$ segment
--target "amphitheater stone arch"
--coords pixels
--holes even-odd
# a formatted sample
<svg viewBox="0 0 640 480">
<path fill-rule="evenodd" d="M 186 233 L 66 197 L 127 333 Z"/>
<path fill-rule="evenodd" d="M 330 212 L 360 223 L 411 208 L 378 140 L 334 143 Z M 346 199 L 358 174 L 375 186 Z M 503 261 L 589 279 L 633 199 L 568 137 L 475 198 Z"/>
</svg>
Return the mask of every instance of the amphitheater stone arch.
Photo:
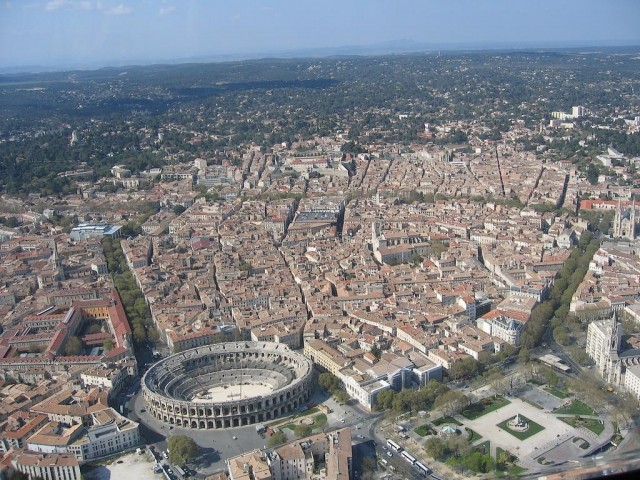
<svg viewBox="0 0 640 480">
<path fill-rule="evenodd" d="M 313 390 L 313 370 L 311 361 L 283 344 L 267 342 L 229 342 L 196 348 L 175 354 L 155 364 L 147 371 L 142 380 L 143 396 L 147 410 L 156 418 L 168 424 L 194 429 L 220 429 L 250 425 L 291 413 L 308 401 Z"/>
</svg>

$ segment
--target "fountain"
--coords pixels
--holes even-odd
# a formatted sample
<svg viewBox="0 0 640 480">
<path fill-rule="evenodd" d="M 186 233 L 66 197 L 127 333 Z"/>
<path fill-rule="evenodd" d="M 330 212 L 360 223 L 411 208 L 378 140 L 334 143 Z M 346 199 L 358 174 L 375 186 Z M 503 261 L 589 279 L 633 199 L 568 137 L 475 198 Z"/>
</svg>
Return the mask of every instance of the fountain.
<svg viewBox="0 0 640 480">
<path fill-rule="evenodd" d="M 511 430 L 519 432 L 523 432 L 528 430 L 529 426 L 528 422 L 523 419 L 518 413 L 516 416 L 507 423 L 507 425 Z"/>
</svg>

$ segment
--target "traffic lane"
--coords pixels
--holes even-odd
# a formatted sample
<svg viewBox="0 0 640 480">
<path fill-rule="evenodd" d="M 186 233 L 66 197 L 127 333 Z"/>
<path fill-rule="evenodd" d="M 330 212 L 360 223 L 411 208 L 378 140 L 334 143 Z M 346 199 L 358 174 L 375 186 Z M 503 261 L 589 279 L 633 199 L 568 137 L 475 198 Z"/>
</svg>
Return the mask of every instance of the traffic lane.
<svg viewBox="0 0 640 480">
<path fill-rule="evenodd" d="M 396 474 L 402 475 L 403 478 L 419 479 L 424 478 L 417 470 L 416 468 L 411 465 L 398 454 L 395 452 L 393 452 L 391 457 L 385 455 L 389 465 L 393 465 Z"/>
</svg>

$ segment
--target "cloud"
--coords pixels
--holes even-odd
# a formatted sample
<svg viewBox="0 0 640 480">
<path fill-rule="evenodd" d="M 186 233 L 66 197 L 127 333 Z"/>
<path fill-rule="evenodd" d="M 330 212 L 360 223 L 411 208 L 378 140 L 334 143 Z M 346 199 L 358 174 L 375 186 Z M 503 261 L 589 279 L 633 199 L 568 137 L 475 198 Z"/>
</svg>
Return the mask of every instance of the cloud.
<svg viewBox="0 0 640 480">
<path fill-rule="evenodd" d="M 115 16 L 124 15 L 128 14 L 132 12 L 132 8 L 131 7 L 121 4 L 117 6 L 112 8 L 105 11 L 106 14 Z"/>
<path fill-rule="evenodd" d="M 90 10 L 94 9 L 94 4 L 89 0 L 83 0 L 85 1 L 80 1 L 78 5 L 79 8 L 85 10 Z M 99 5 L 96 5 L 95 8 L 99 8 Z"/>
<path fill-rule="evenodd" d="M 47 11 L 54 11 L 64 7 L 68 5 L 69 4 L 68 0 L 50 0 L 45 4 L 44 9 Z"/>
<path fill-rule="evenodd" d="M 165 7 L 161 7 L 159 10 L 158 14 L 161 15 L 167 15 L 175 11 L 177 7 L 173 6 L 167 6 Z"/>
<path fill-rule="evenodd" d="M 99 0 L 49 0 L 44 6 L 44 11 L 56 11 L 64 8 L 78 10 L 103 10 L 102 2 Z M 6 3 L 11 3 L 7 1 Z"/>
<path fill-rule="evenodd" d="M 7 1 L 2 2 L 1 6 L 8 9 L 12 8 L 12 2 L 7 0 Z"/>
</svg>

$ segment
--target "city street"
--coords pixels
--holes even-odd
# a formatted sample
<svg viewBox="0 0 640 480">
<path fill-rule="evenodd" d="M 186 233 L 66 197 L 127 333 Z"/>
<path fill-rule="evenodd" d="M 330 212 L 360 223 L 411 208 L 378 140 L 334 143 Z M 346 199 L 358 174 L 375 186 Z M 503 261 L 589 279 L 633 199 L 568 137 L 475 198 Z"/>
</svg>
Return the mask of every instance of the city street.
<svg viewBox="0 0 640 480">
<path fill-rule="evenodd" d="M 226 468 L 225 459 L 253 450 L 266 448 L 267 437 L 256 432 L 255 425 L 226 429 L 210 430 L 188 429 L 168 425 L 156 419 L 146 410 L 139 384 L 130 386 L 122 400 L 124 411 L 131 419 L 140 422 L 140 430 L 145 443 L 154 446 L 159 452 L 167 449 L 166 437 L 173 435 L 188 435 L 201 447 L 202 455 L 189 465 L 199 473 L 204 475 L 216 472 Z M 347 404 L 341 405 L 321 390 L 317 390 L 310 401 L 317 404 L 323 403 L 333 411 L 327 415 L 327 422 L 321 430 L 326 432 L 347 427 L 352 428 L 352 440 L 354 445 L 365 444 L 364 451 L 368 451 L 366 445 L 375 439 L 373 425 L 379 416 L 363 411 L 357 406 Z M 291 430 L 283 429 L 289 440 L 294 440 L 295 436 Z M 361 447 L 354 447 L 354 451 L 361 451 Z"/>
</svg>

